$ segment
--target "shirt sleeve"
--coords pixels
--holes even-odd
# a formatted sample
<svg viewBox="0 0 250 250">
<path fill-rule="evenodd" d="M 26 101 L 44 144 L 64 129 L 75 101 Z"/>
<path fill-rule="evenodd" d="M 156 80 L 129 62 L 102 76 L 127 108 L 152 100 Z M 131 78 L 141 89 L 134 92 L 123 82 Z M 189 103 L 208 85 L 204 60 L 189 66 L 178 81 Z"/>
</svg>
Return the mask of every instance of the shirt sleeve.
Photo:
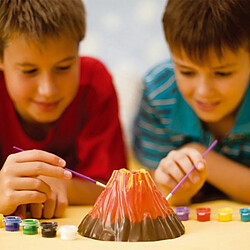
<svg viewBox="0 0 250 250">
<path fill-rule="evenodd" d="M 165 157 L 170 151 L 176 148 L 171 141 L 171 134 L 166 125 L 172 118 L 167 115 L 171 113 L 171 109 L 165 109 L 165 106 L 154 104 L 159 100 L 155 99 L 150 98 L 155 92 L 155 84 L 152 79 L 150 83 L 145 80 L 144 83 L 144 88 L 139 110 L 135 120 L 134 131 L 134 137 L 133 144 L 134 154 L 137 159 L 145 166 L 152 169 L 156 169 L 161 159 Z M 162 100 L 166 100 L 167 96 L 164 96 Z"/>
<path fill-rule="evenodd" d="M 99 62 L 95 64 L 94 69 L 91 74 L 90 82 L 88 85 L 88 93 L 85 99 L 87 115 L 87 121 L 80 134 L 78 140 L 77 147 L 79 163 L 77 166 L 77 171 L 81 172 L 93 178 L 108 180 L 115 169 L 126 168 L 126 160 L 125 149 L 121 127 L 119 119 L 118 102 L 116 93 L 113 84 L 111 76 L 103 65 Z"/>
</svg>

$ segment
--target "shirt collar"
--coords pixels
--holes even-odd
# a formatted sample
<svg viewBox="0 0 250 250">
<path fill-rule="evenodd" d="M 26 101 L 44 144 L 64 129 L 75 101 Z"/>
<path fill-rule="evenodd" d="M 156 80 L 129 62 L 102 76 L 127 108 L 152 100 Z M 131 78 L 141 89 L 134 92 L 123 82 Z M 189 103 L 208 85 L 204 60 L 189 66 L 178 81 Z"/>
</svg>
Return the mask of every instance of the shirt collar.
<svg viewBox="0 0 250 250">
<path fill-rule="evenodd" d="M 239 108 L 239 110 L 237 114 L 236 121 L 235 125 L 232 132 L 235 133 L 250 133 L 250 113 L 249 109 L 250 101 L 250 79 L 249 82 L 247 90 L 243 100 Z"/>
<path fill-rule="evenodd" d="M 184 99 L 180 93 L 177 88 L 176 97 L 176 102 L 173 108 L 173 117 L 172 121 L 170 125 L 171 130 L 177 133 L 178 134 L 186 134 L 192 137 L 195 137 L 200 138 L 202 134 L 202 128 L 201 123 L 194 111 L 192 109 Z"/>
</svg>

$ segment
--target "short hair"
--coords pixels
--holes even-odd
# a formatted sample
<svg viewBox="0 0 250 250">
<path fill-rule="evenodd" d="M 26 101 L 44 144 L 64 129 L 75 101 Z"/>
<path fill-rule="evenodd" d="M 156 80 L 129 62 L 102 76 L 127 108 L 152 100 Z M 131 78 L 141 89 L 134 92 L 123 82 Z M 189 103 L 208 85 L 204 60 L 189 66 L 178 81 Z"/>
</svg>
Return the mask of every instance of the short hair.
<svg viewBox="0 0 250 250">
<path fill-rule="evenodd" d="M 171 51 L 177 55 L 182 57 L 182 51 L 194 62 L 204 63 L 210 50 L 213 48 L 219 58 L 223 55 L 223 49 L 229 49 L 236 53 L 238 49 L 244 46 L 249 53 L 250 47 L 249 43 L 250 29 L 249 21 L 250 19 L 250 0 L 168 0 L 162 21 L 165 34 L 165 37 Z"/>
<path fill-rule="evenodd" d="M 86 12 L 82 0 L 0 0 L 0 59 L 3 59 L 3 51 L 10 38 L 16 35 L 22 35 L 26 38 L 31 39 L 38 42 L 47 36 L 58 36 L 65 33 L 74 39 L 79 43 L 84 38 L 86 31 Z"/>
</svg>

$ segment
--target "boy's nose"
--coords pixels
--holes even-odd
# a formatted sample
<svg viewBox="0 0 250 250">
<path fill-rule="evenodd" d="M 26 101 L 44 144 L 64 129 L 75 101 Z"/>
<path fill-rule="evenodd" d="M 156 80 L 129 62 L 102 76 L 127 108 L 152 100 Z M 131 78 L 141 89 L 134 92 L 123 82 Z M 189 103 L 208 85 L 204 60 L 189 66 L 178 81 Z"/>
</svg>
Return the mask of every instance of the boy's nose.
<svg viewBox="0 0 250 250">
<path fill-rule="evenodd" d="M 202 77 L 199 82 L 196 89 L 197 93 L 199 96 L 203 96 L 205 97 L 210 95 L 213 94 L 214 90 L 213 87 L 212 80 L 207 78 Z"/>
<path fill-rule="evenodd" d="M 50 97 L 56 95 L 58 91 L 58 89 L 56 85 L 51 76 L 47 75 L 40 79 L 40 81 L 38 85 L 38 91 L 40 95 L 46 97 Z"/>
</svg>

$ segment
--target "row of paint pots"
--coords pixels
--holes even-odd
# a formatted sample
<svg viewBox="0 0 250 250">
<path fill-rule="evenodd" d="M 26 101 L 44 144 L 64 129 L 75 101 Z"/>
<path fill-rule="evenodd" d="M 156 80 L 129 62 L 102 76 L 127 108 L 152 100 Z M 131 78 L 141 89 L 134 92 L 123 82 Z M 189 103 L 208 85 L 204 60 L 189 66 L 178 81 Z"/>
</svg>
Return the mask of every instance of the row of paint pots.
<svg viewBox="0 0 250 250">
<path fill-rule="evenodd" d="M 218 209 L 218 219 L 219 221 L 224 222 L 231 221 L 232 219 L 232 208 L 228 207 L 224 207 L 226 208 L 222 208 Z M 196 209 L 197 219 L 199 221 L 209 221 L 210 219 L 211 209 L 206 207 L 201 207 Z M 189 207 L 177 207 L 176 206 L 175 211 L 180 220 L 185 221 L 189 219 L 189 211 L 190 213 Z M 241 217 L 241 221 L 247 222 L 250 221 L 250 207 L 245 207 L 247 208 L 242 208 L 239 210 Z"/>
<path fill-rule="evenodd" d="M 2 222 L 6 223 L 5 224 L 5 230 L 8 231 L 19 231 L 19 226 L 23 226 L 23 233 L 27 235 L 33 235 L 38 233 L 38 228 L 42 229 L 41 230 L 42 237 L 51 238 L 56 237 L 57 231 L 57 222 L 45 222 L 39 223 L 39 221 L 35 219 L 27 219 L 21 220 L 21 218 L 17 216 L 8 216 L 4 218 L 4 217 L 0 215 L 0 227 L 3 227 Z M 58 232 L 63 240 L 73 240 L 76 238 L 77 228 L 75 225 L 63 225 L 59 227 Z"/>
</svg>

